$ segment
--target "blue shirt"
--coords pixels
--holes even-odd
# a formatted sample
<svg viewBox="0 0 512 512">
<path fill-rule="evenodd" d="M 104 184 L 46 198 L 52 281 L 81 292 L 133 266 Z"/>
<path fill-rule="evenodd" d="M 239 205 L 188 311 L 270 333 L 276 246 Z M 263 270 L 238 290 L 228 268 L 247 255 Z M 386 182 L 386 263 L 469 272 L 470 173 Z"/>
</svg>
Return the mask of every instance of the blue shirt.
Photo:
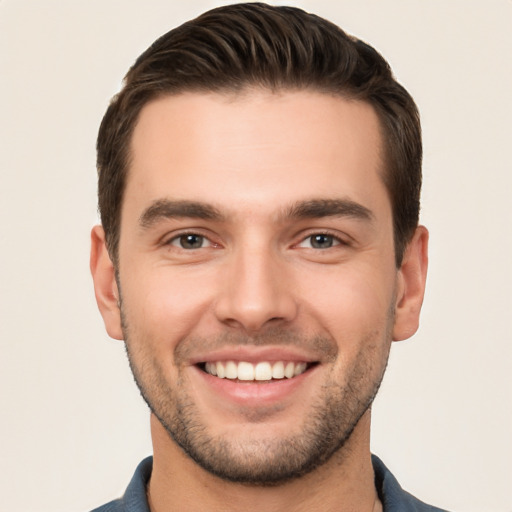
<svg viewBox="0 0 512 512">
<path fill-rule="evenodd" d="M 425 504 L 402 489 L 395 478 L 378 457 L 372 455 L 372 459 L 375 475 L 375 482 L 379 497 L 382 503 L 384 512 L 446 512 L 441 509 Z M 123 497 L 108 503 L 91 512 L 150 512 L 146 496 L 146 486 L 152 472 L 152 457 L 148 457 L 139 464 Z"/>
</svg>

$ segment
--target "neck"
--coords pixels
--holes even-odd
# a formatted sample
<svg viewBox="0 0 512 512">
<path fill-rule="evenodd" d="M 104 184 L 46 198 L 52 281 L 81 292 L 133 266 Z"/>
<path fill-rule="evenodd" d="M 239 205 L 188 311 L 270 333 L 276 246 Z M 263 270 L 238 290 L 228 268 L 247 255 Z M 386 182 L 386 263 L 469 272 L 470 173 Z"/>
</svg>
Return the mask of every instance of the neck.
<svg viewBox="0 0 512 512">
<path fill-rule="evenodd" d="M 315 511 L 332 512 L 340 510 L 358 512 L 370 512 L 379 504 L 374 484 L 374 476 L 369 447 L 370 411 L 367 411 L 358 424 L 347 443 L 327 462 L 307 475 L 284 484 L 268 487 L 254 486 L 224 481 L 202 469 L 176 445 L 156 418 L 151 416 L 151 429 L 154 448 L 153 470 L 148 489 L 148 495 L 151 512 L 195 512 L 199 510 L 224 510 L 232 512 L 254 512 L 264 510 L 268 512 L 281 512 L 285 509 L 289 512 Z"/>
</svg>

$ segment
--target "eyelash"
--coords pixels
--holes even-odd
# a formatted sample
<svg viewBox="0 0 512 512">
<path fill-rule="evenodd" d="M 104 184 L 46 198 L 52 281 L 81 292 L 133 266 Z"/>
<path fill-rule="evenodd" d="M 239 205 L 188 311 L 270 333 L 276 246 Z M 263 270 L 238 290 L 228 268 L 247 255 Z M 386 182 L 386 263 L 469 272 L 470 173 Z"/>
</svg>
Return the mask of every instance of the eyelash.
<svg viewBox="0 0 512 512">
<path fill-rule="evenodd" d="M 177 235 L 168 240 L 164 245 L 173 246 L 186 251 L 190 250 L 194 250 L 206 248 L 204 247 L 205 246 L 188 248 L 183 247 L 182 242 L 186 239 L 192 237 L 196 237 L 197 239 L 201 239 L 201 242 L 207 242 L 208 244 L 206 247 L 214 247 L 217 245 L 208 238 L 208 237 L 200 233 L 194 232 L 185 232 Z"/>
<path fill-rule="evenodd" d="M 311 232 L 306 236 L 301 239 L 301 241 L 295 246 L 316 250 L 326 250 L 334 248 L 340 246 L 348 246 L 350 245 L 346 240 L 335 234 L 327 231 L 319 231 L 315 232 Z M 331 245 L 327 247 L 313 247 L 314 242 L 313 241 L 315 237 L 322 237 L 330 239 Z M 303 244 L 309 243 L 307 242 L 310 241 L 308 246 L 306 248 Z"/>
<path fill-rule="evenodd" d="M 320 232 L 313 232 L 302 238 L 299 243 L 294 245 L 294 247 L 302 247 L 317 250 L 327 250 L 339 246 L 347 246 L 350 244 L 333 233 L 322 231 Z M 176 247 L 185 251 L 197 250 L 212 247 L 218 247 L 218 245 L 213 242 L 206 236 L 197 232 L 185 232 L 177 235 L 166 241 L 164 245 Z M 191 247 L 187 248 L 183 247 L 183 241 L 189 237 L 194 237 L 200 240 L 201 246 L 197 247 Z M 322 237 L 328 239 L 331 245 L 327 247 L 314 247 L 314 237 Z M 309 240 L 311 245 L 307 247 L 303 245 Z M 204 242 L 208 242 L 206 246 L 203 246 Z M 319 241 L 317 242 L 320 244 L 323 242 Z"/>
</svg>

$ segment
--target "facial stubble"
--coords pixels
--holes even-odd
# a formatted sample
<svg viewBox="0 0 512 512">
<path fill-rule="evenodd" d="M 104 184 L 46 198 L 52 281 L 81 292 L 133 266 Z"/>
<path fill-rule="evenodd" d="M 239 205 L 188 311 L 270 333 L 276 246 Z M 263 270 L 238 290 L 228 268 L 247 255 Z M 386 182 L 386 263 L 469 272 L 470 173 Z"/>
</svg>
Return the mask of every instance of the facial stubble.
<svg viewBox="0 0 512 512">
<path fill-rule="evenodd" d="M 296 433 L 275 437 L 269 428 L 269 435 L 258 439 L 237 438 L 233 435 L 215 436 L 209 430 L 207 422 L 188 392 L 186 378 L 180 372 L 175 386 L 171 387 L 165 377 L 166 372 L 154 355 L 143 349 L 151 346 L 145 339 L 138 339 L 135 345 L 126 315 L 121 304 L 122 325 L 129 363 L 136 383 L 144 400 L 175 443 L 203 469 L 227 481 L 259 486 L 274 486 L 301 477 L 328 461 L 335 454 L 342 457 L 344 448 L 362 417 L 370 407 L 380 386 L 388 360 L 392 326 L 394 321 L 394 310 L 389 310 L 385 332 L 377 331 L 368 334 L 361 343 L 361 348 L 352 367 L 343 378 L 341 383 L 332 376 L 322 386 L 304 419 L 302 426 L 295 429 Z M 335 341 L 324 337 L 303 338 L 300 343 L 332 352 L 329 357 L 333 362 L 339 355 Z M 257 344 L 274 343 L 276 339 L 287 340 L 291 338 L 287 330 L 273 330 L 270 334 L 258 337 Z M 245 421 L 264 422 L 261 410 L 251 418 L 249 410 Z M 244 336 L 239 336 L 239 344 L 248 344 L 252 341 Z M 273 411 L 264 413 L 271 416 Z M 205 340 L 204 345 L 212 342 Z M 295 333 L 293 339 L 298 339 Z"/>
</svg>

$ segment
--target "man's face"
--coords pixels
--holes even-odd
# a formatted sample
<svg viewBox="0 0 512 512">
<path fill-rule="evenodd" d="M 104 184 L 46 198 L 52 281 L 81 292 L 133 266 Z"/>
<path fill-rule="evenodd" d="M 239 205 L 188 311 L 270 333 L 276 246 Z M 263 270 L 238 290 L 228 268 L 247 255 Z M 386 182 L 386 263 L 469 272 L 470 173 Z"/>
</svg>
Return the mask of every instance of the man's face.
<svg viewBox="0 0 512 512">
<path fill-rule="evenodd" d="M 191 93 L 156 100 L 143 108 L 133 135 L 132 158 L 122 207 L 118 278 L 123 324 L 122 328 L 135 378 L 151 409 L 175 441 L 204 468 L 226 479 L 264 484 L 281 481 L 304 474 L 340 450 L 367 411 L 383 377 L 392 337 L 401 337 L 394 312 L 404 292 L 401 271 L 395 268 L 391 207 L 382 179 L 382 150 L 377 117 L 370 105 L 314 92 L 282 92 L 252 91 L 239 96 Z M 119 332 L 118 320 L 106 320 L 110 334 Z"/>
</svg>

